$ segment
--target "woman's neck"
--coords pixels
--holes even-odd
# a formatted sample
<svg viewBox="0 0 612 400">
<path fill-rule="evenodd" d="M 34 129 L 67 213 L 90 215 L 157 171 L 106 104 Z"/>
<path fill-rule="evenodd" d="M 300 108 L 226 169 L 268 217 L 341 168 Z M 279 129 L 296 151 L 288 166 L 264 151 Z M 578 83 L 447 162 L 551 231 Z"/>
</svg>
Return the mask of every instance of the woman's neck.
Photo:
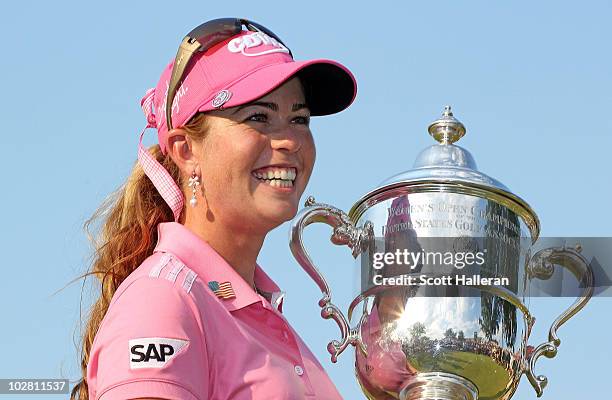
<svg viewBox="0 0 612 400">
<path fill-rule="evenodd" d="M 217 222 L 211 223 L 204 223 L 187 218 L 184 225 L 205 241 L 219 254 L 225 259 L 228 263 L 250 286 L 254 286 L 254 275 L 257 258 L 266 235 L 258 235 L 251 232 L 237 230 Z"/>
</svg>

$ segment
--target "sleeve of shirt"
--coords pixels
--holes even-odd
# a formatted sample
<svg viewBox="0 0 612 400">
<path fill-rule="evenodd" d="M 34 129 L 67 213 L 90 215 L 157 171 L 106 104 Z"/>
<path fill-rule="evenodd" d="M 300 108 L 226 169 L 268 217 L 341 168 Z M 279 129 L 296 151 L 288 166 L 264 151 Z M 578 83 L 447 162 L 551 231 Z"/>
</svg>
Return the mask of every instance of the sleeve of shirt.
<svg viewBox="0 0 612 400">
<path fill-rule="evenodd" d="M 175 400 L 203 400 L 207 398 L 208 388 L 208 363 L 202 325 L 193 299 L 179 285 L 166 279 L 145 276 L 135 279 L 112 303 L 98 332 L 90 354 L 88 369 L 88 379 L 94 390 L 92 400 L 121 400 L 148 397 Z"/>
</svg>

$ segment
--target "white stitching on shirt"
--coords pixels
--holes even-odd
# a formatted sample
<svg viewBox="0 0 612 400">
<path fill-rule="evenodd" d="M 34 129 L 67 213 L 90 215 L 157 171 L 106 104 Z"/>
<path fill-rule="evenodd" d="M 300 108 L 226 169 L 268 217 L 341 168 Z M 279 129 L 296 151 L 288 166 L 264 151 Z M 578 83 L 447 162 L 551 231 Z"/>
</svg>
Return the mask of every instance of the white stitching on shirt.
<svg viewBox="0 0 612 400">
<path fill-rule="evenodd" d="M 164 253 L 160 259 L 158 264 L 155 265 L 151 270 L 149 274 L 149 276 L 154 278 L 158 278 L 161 272 L 161 271 L 167 264 L 170 260 L 172 258 L 170 254 L 166 253 Z"/>
<path fill-rule="evenodd" d="M 197 277 L 197 274 L 193 271 L 187 268 L 188 271 L 184 279 L 182 286 L 184 290 L 188 293 L 190 292 L 191 288 Z"/>
<path fill-rule="evenodd" d="M 184 269 L 186 272 L 182 284 L 182 288 L 189 294 L 193 284 L 198 279 L 198 275 L 170 253 L 163 253 L 163 254 L 158 263 L 150 270 L 149 276 L 153 278 L 159 278 L 163 269 L 169 264 L 173 264 L 173 268 L 167 273 L 165 277 L 168 281 L 175 282 L 180 272 Z"/>
<path fill-rule="evenodd" d="M 166 279 L 174 283 L 177 277 L 180 272 L 185 266 L 177 260 L 173 258 L 171 261 L 174 265 L 174 268 L 166 275 Z"/>
</svg>

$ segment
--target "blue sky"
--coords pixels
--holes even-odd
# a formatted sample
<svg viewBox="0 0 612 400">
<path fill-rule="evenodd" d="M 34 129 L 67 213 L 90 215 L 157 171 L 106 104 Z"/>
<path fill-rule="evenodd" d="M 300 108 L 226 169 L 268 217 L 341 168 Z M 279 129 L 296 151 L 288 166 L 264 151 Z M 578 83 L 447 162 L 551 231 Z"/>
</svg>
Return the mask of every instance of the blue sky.
<svg viewBox="0 0 612 400">
<path fill-rule="evenodd" d="M 155 85 L 164 66 L 173 57 L 184 34 L 203 21 L 222 16 L 245 16 L 268 26 L 288 44 L 297 60 L 318 57 L 337 59 L 355 73 L 359 87 L 357 99 L 349 109 L 337 115 L 313 120 L 312 127 L 317 145 L 317 165 L 306 193 L 345 210 L 386 177 L 410 168 L 418 152 L 433 142 L 425 130 L 448 103 L 469 130 L 460 143 L 475 156 L 479 169 L 501 181 L 531 204 L 539 215 L 545 236 L 612 236 L 610 158 L 612 143 L 612 57 L 610 49 L 612 7 L 609 2 L 522 1 L 506 2 L 467 1 L 393 2 L 179 2 L 11 2 L 4 5 L 0 23 L 2 50 L 0 111 L 4 125 L 5 154 L 0 160 L 4 190 L 0 200 L 5 217 L 1 243 L 4 257 L 0 296 L 3 321 L 0 337 L 3 349 L 0 377 L 76 378 L 79 374 L 74 341 L 79 315 L 80 283 L 55 293 L 85 269 L 89 250 L 81 225 L 107 195 L 124 182 L 136 158 L 138 134 L 146 124 L 138 103 L 146 89 Z M 548 375 L 550 382 L 543 399 L 605 397 L 612 351 L 607 345 L 611 323 L 609 298 L 593 300 L 585 310 L 560 330 L 562 344 L 557 359 L 540 361 L 539 372 Z M 258 260 L 286 292 L 285 314 L 323 364 L 346 399 L 361 398 L 353 373 L 352 349 L 333 366 L 325 349 L 327 342 L 338 335 L 334 322 L 321 320 L 317 304 L 320 294 L 291 256 L 287 243 L 287 224 L 270 233 Z M 315 226 L 306 235 L 307 244 L 332 285 L 337 303 L 346 309 L 356 290 L 356 272 L 348 250 L 328 243 L 329 229 Z M 530 305 L 538 320 L 530 342 L 536 345 L 545 339 L 549 324 L 571 299 L 533 299 Z M 525 378 L 514 398 L 522 400 L 536 398 Z M 152 145 L 156 136 L 149 130 L 145 141 Z M 86 286 L 84 306 L 90 302 Z"/>
</svg>

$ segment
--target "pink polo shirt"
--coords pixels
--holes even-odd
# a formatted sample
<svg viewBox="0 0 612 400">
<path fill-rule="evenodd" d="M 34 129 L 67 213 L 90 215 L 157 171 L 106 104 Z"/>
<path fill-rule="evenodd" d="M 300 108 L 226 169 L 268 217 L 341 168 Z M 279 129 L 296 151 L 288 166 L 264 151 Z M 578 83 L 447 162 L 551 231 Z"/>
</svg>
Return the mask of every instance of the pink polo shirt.
<svg viewBox="0 0 612 400">
<path fill-rule="evenodd" d="M 257 266 L 254 280 L 259 289 L 270 294 L 270 300 L 256 293 L 219 254 L 187 228 L 177 222 L 158 224 L 158 242 L 153 254 L 125 279 L 115 293 L 92 346 L 87 372 L 90 400 L 106 400 L 151 397 L 181 400 L 312 399 L 334 400 L 342 398 L 320 364 L 282 314 L 282 294 L 276 284 Z M 210 288 L 228 289 L 230 284 L 235 298 L 224 299 L 217 296 Z"/>
</svg>

